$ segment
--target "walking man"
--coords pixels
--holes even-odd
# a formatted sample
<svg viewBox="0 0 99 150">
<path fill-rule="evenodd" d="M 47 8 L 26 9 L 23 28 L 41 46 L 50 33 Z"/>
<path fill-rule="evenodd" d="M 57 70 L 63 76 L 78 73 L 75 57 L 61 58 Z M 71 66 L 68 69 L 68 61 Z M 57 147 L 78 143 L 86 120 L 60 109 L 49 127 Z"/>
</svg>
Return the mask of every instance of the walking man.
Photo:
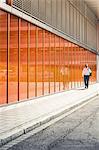
<svg viewBox="0 0 99 150">
<path fill-rule="evenodd" d="M 90 68 L 89 69 L 88 64 L 85 64 L 85 66 L 82 72 L 82 76 L 84 77 L 84 82 L 85 88 L 88 88 L 89 84 L 89 77 L 90 77 L 92 72 Z"/>
</svg>

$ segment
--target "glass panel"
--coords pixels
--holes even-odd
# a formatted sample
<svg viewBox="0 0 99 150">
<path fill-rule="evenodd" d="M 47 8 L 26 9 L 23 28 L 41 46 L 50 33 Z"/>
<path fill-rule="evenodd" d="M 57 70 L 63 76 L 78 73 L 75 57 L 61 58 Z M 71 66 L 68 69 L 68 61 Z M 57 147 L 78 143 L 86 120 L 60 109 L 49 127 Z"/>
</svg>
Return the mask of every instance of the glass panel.
<svg viewBox="0 0 99 150">
<path fill-rule="evenodd" d="M 86 53 L 85 57 L 86 55 L 85 62 L 87 65 L 88 63 L 88 52 L 86 48 L 85 53 Z"/>
<path fill-rule="evenodd" d="M 66 76 L 65 63 L 64 50 L 64 46 L 65 44 L 64 39 L 60 38 L 60 54 L 59 52 L 60 58 L 60 67 L 59 65 L 60 69 L 60 89 L 61 91 L 65 89 L 66 85 Z"/>
<path fill-rule="evenodd" d="M 80 77 L 81 79 L 80 72 L 80 63 L 79 65 L 80 58 L 79 54 L 80 50 L 79 52 L 79 46 L 77 46 L 77 69 L 78 75 L 77 73 L 78 77 L 78 82 L 77 80 L 78 84 L 77 84 L 79 88 L 80 86 Z"/>
<path fill-rule="evenodd" d="M 81 76 L 80 63 L 80 47 L 78 45 L 78 85 L 80 88 Z"/>
<path fill-rule="evenodd" d="M 72 87 L 72 43 L 70 41 L 68 44 L 69 49 L 68 53 L 69 51 L 69 89 L 73 88 Z"/>
<path fill-rule="evenodd" d="M 41 28 L 37 28 L 38 31 L 37 34 L 38 32 L 37 39 L 38 37 L 37 42 L 38 40 L 37 49 L 37 96 L 39 96 L 43 95 L 43 30 Z"/>
<path fill-rule="evenodd" d="M 54 93 L 54 89 L 55 77 L 55 64 L 54 66 L 55 58 L 55 45 L 54 40 L 55 42 L 55 38 L 54 34 L 51 34 L 50 45 L 50 57 L 51 55 L 50 60 L 50 93 Z"/>
<path fill-rule="evenodd" d="M 75 68 L 76 58 L 76 52 L 75 54 L 76 50 L 76 45 L 74 44 L 72 44 L 73 50 L 73 79 L 74 89 L 76 86 L 76 82 L 75 77 L 76 79 L 75 75 L 76 67 Z"/>
<path fill-rule="evenodd" d="M 90 58 L 91 54 L 90 50 L 89 52 L 88 50 L 88 64 L 91 70 L 92 68 L 92 66 Z M 90 75 L 90 81 L 89 79 L 91 85 L 92 81 L 92 77 Z"/>
<path fill-rule="evenodd" d="M 45 31 L 45 34 L 44 39 L 45 37 L 44 42 L 44 94 L 48 94 L 49 92 L 49 72 L 50 68 L 49 63 L 49 53 L 50 55 L 49 50 L 49 42 L 50 38 L 49 34 L 50 36 L 49 32 Z"/>
<path fill-rule="evenodd" d="M 51 59 L 51 33 L 49 31 L 49 93 L 51 93 L 51 85 L 50 87 L 51 83 L 51 63 L 50 65 Z"/>
<path fill-rule="evenodd" d="M 97 59 L 97 57 L 95 53 L 93 57 L 94 57 L 94 64 L 93 62 L 94 66 L 94 70 L 93 68 L 94 72 L 94 74 L 93 78 L 94 82 L 96 82 L 96 78 L 97 70 L 96 71 L 97 67 L 97 63 L 96 65 Z"/>
<path fill-rule="evenodd" d="M 85 67 L 86 61 L 86 49 L 84 49 L 83 54 L 84 61 L 83 64 L 83 69 Z M 84 84 L 84 77 L 83 79 L 83 86 Z"/>
<path fill-rule="evenodd" d="M 7 13 L 0 10 L 0 104 L 3 104 L 7 102 L 7 94 L 6 96 L 7 90 Z"/>
<path fill-rule="evenodd" d="M 74 71 L 75 73 L 74 68 L 74 55 L 75 57 L 74 52 L 74 44 L 72 42 L 71 47 L 72 45 L 71 49 L 71 53 L 72 61 L 71 67 L 72 73 L 72 80 L 71 78 L 72 82 L 72 88 L 74 88 L 75 82 L 74 84 L 75 79 L 75 75 Z"/>
<path fill-rule="evenodd" d="M 9 72 L 8 78 L 9 76 L 8 83 L 8 102 L 14 102 L 18 100 L 18 18 L 12 15 L 11 14 L 10 23 L 10 42 L 9 57 L 9 70 L 8 74 Z"/>
<path fill-rule="evenodd" d="M 20 100 L 25 99 L 27 99 L 27 49 L 28 43 L 27 45 L 28 41 L 28 23 L 26 21 L 22 20 L 21 21 L 21 25 L 20 29 L 21 27 L 20 36 L 20 68 L 19 72 L 20 76 L 19 93 Z"/>
<path fill-rule="evenodd" d="M 65 86 L 65 90 L 68 89 L 69 89 L 70 73 L 69 66 L 69 42 L 65 40 L 65 44 L 64 53 L 64 58 L 65 62 L 64 60 L 65 64 L 64 68 L 65 67 L 64 69 L 65 73 L 64 82 Z"/>
<path fill-rule="evenodd" d="M 90 55 L 91 59 L 90 57 L 92 63 L 91 66 L 92 74 L 91 78 L 91 82 L 94 83 L 96 82 L 96 54 L 92 53 L 90 54 L 91 56 Z"/>
<path fill-rule="evenodd" d="M 78 57 L 77 50 L 78 46 L 76 45 L 75 45 L 75 85 L 77 89 L 78 85 L 78 67 L 77 69 Z"/>
<path fill-rule="evenodd" d="M 82 59 L 82 53 L 83 49 L 84 48 L 80 47 L 80 86 L 82 86 L 82 71 L 83 67 L 82 66 L 82 61 L 81 63 Z"/>
<path fill-rule="evenodd" d="M 94 54 L 92 53 L 90 53 L 90 58 L 91 66 L 90 67 L 93 73 L 94 68 Z M 93 75 L 92 73 L 91 80 L 92 84 L 94 82 L 93 79 Z"/>
<path fill-rule="evenodd" d="M 60 76 L 60 66 L 59 65 L 60 61 L 59 63 L 60 57 L 60 52 L 59 41 L 59 37 L 57 36 L 55 36 L 55 79 L 56 85 L 55 89 L 56 87 L 56 92 L 60 91 L 59 90 L 59 86 Z"/>
<path fill-rule="evenodd" d="M 78 45 L 78 84 L 79 82 L 78 86 L 80 86 L 81 79 L 81 75 L 80 64 L 80 47 Z"/>
<path fill-rule="evenodd" d="M 94 64 L 95 58 L 94 60 L 95 56 L 94 58 L 95 54 L 90 52 L 90 60 L 91 66 L 90 67 L 93 73 L 94 68 Z M 93 74 L 91 77 L 91 81 L 93 84 Z"/>
<path fill-rule="evenodd" d="M 35 75 L 36 77 L 35 71 L 36 69 L 35 64 L 36 66 L 35 60 L 36 62 L 35 58 L 36 54 L 36 27 L 35 26 L 31 24 L 30 27 L 30 46 L 29 61 L 29 98 L 34 97 L 35 97 L 35 84 L 36 78 Z"/>
<path fill-rule="evenodd" d="M 84 67 L 84 53 L 83 55 L 84 51 L 84 48 L 79 49 L 81 50 L 81 58 L 80 62 L 81 66 L 81 86 L 83 86 L 83 82 L 82 71 Z"/>
</svg>

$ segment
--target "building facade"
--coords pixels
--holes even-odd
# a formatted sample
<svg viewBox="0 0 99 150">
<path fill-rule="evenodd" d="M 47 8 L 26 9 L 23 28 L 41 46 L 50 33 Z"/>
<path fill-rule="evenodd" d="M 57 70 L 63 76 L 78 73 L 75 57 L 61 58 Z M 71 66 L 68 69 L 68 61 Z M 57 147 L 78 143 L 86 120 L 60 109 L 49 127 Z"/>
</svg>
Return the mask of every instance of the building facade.
<svg viewBox="0 0 99 150">
<path fill-rule="evenodd" d="M 91 10 L 83 0 L 81 2 L 77 0 L 30 0 L 13 0 L 12 6 L 7 5 L 6 2 L 1 1 L 0 4 L 0 106 L 5 104 L 14 103 L 21 101 L 33 99 L 38 97 L 52 94 L 76 88 L 83 86 L 82 69 L 87 62 L 92 70 L 92 76 L 90 79 L 90 84 L 96 83 L 97 79 L 97 24 L 96 17 Z"/>
</svg>

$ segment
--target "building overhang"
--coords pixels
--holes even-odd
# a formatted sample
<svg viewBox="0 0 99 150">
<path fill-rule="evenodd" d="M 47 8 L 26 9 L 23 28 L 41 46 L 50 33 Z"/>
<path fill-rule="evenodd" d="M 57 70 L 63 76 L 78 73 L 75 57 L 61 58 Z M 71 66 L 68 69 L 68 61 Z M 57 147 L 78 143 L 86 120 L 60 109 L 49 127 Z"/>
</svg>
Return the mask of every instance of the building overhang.
<svg viewBox="0 0 99 150">
<path fill-rule="evenodd" d="M 92 10 L 96 16 L 98 21 L 99 21 L 99 0 L 85 0 L 85 1 L 87 4 Z"/>
<path fill-rule="evenodd" d="M 52 26 L 40 20 L 37 19 L 39 18 L 33 17 L 32 17 L 28 15 L 23 12 L 21 12 L 21 11 L 14 8 L 10 6 L 5 3 L 0 3 L 0 9 L 1 9 L 10 13 L 29 22 L 44 29 L 57 35 L 67 40 L 80 46 L 86 49 L 87 49 L 92 52 L 97 54 L 98 56 L 98 53 L 96 49 L 92 48 L 88 45 L 83 43 L 69 35 L 63 32 L 56 28 L 55 28 Z"/>
</svg>

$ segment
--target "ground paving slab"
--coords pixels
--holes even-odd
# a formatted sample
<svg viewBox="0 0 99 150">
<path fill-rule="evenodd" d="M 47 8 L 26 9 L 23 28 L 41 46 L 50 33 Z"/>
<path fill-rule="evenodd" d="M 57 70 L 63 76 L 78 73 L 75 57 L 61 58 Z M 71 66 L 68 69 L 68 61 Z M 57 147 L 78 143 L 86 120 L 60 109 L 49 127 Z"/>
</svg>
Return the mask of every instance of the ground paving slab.
<svg viewBox="0 0 99 150">
<path fill-rule="evenodd" d="M 1 146 L 10 141 L 20 136 L 21 135 L 26 133 L 34 129 L 38 128 L 48 122 L 67 112 L 68 112 L 75 107 L 76 107 L 79 105 L 88 101 L 99 94 L 99 83 L 95 83 L 97 84 L 90 85 L 88 89 L 84 89 L 83 87 L 76 89 L 59 93 L 54 94 L 52 95 L 39 98 L 32 100 L 6 106 L 0 107 L 0 146 Z"/>
</svg>

